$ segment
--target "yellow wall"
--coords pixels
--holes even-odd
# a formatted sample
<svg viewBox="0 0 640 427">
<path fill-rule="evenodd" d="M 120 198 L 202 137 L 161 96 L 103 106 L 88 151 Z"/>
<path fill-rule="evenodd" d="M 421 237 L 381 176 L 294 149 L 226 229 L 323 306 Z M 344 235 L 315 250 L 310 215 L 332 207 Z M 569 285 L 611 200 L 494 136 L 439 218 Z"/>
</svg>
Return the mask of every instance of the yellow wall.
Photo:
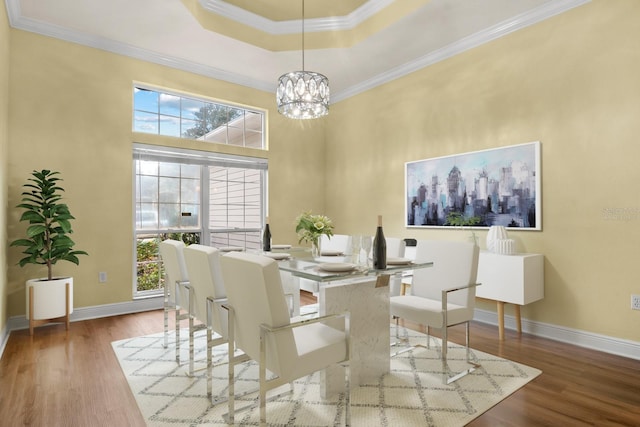
<svg viewBox="0 0 640 427">
<path fill-rule="evenodd" d="M 196 75 L 13 29 L 11 36 L 11 114 L 9 130 L 11 145 L 9 168 L 9 207 L 18 204 L 22 187 L 32 170 L 45 168 L 61 171 L 66 201 L 75 218 L 73 237 L 79 249 L 86 250 L 90 255 L 81 257 L 79 266 L 64 262 L 57 265 L 54 275 L 74 275 L 74 304 L 76 308 L 128 301 L 132 298 L 133 269 L 132 182 L 132 144 L 136 137 L 132 132 L 132 84 L 137 81 L 271 110 L 275 105 L 275 94 L 258 91 Z M 284 119 L 275 111 L 269 111 L 270 161 L 270 216 L 275 240 L 291 241 L 295 236 L 293 223 L 296 213 L 306 208 L 321 209 L 324 203 L 322 175 L 324 168 L 323 147 L 324 121 L 301 123 Z M 19 248 L 9 248 L 8 316 L 25 313 L 24 281 L 29 278 L 45 276 L 44 267 L 30 265 L 22 269 L 16 265 L 21 256 Z M 19 222 L 20 210 L 9 209 L 8 239 L 20 238 L 27 225 Z M 196 143 L 189 144 L 172 138 L 155 138 L 142 135 L 136 141 L 167 143 L 195 148 Z M 97 283 L 100 270 L 108 273 L 107 284 Z"/>
<path fill-rule="evenodd" d="M 630 294 L 640 294 L 640 201 L 635 187 L 640 180 L 638 136 L 640 132 L 640 24 L 640 2 L 633 0 L 595 1 L 335 105 L 331 112 L 327 136 L 327 186 L 333 193 L 327 200 L 327 213 L 339 224 L 357 233 L 373 232 L 377 213 L 383 214 L 386 236 L 466 239 L 469 233 L 464 231 L 404 228 L 404 162 L 541 140 L 543 231 L 509 231 L 509 236 L 517 240 L 519 251 L 545 254 L 545 299 L 523 309 L 523 316 L 532 320 L 640 342 L 640 312 L 630 310 Z M 607 208 L 628 208 L 635 213 L 632 219 L 611 219 L 602 213 Z M 480 232 L 481 247 L 487 235 Z M 488 302 L 480 307 L 495 309 Z"/>
<path fill-rule="evenodd" d="M 13 207 L 18 201 L 22 185 L 32 169 L 50 168 L 62 171 L 67 201 L 77 219 L 74 226 L 77 246 L 91 253 L 79 265 L 60 265 L 57 273 L 74 275 L 76 308 L 131 300 L 132 260 L 131 88 L 133 80 L 269 109 L 269 142 L 270 218 L 275 242 L 294 242 L 293 219 L 301 210 L 310 209 L 332 216 L 338 233 L 373 233 L 378 212 L 384 216 L 386 236 L 465 239 L 468 232 L 445 230 L 408 230 L 404 228 L 404 162 L 539 140 L 542 144 L 542 192 L 543 232 L 510 232 L 520 250 L 545 254 L 546 299 L 523 309 L 523 316 L 532 320 L 640 342 L 640 312 L 629 310 L 629 294 L 640 294 L 638 251 L 640 214 L 628 220 L 604 217 L 603 209 L 616 208 L 640 209 L 634 186 L 640 180 L 638 136 L 640 132 L 640 44 L 640 2 L 633 0 L 595 0 L 590 3 L 332 106 L 329 117 L 320 121 L 291 122 L 274 111 L 273 93 L 267 93 L 16 30 L 11 30 L 8 204 Z M 24 314 L 24 280 L 44 272 L 32 267 L 18 269 L 19 250 L 11 248 L 8 254 L 8 316 Z M 18 238 L 24 229 L 15 210 L 9 208 L 7 240 Z M 98 271 L 108 272 L 108 284 L 98 284 Z"/>
<path fill-rule="evenodd" d="M 8 155 L 8 137 L 9 73 L 9 41 L 10 33 L 7 16 L 5 8 L 0 8 L 0 338 L 6 326 L 7 312 L 7 203 Z"/>
</svg>

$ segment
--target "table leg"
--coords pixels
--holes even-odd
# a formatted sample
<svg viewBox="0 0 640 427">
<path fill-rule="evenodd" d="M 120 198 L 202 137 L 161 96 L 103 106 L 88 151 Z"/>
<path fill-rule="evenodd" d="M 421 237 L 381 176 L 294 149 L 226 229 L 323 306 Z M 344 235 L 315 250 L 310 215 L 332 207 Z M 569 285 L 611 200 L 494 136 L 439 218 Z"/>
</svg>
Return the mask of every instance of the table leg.
<svg viewBox="0 0 640 427">
<path fill-rule="evenodd" d="M 351 383 L 354 389 L 359 385 L 377 382 L 379 378 L 390 371 L 390 342 L 389 321 L 390 315 L 388 287 L 376 287 L 377 280 L 374 278 L 351 282 L 323 284 L 320 288 L 319 309 L 320 315 L 334 314 L 349 311 L 350 315 L 349 327 L 350 331 L 350 367 Z M 320 386 L 321 396 L 327 398 L 344 390 L 344 373 L 341 367 L 335 365 L 328 368 L 322 373 Z"/>
<path fill-rule="evenodd" d="M 504 340 L 504 305 L 505 303 L 501 301 L 497 301 L 497 314 L 498 318 L 499 334 L 499 340 Z"/>
<path fill-rule="evenodd" d="M 521 317 L 520 309 L 520 305 L 516 304 L 514 304 L 517 330 L 519 334 L 522 334 Z"/>
</svg>

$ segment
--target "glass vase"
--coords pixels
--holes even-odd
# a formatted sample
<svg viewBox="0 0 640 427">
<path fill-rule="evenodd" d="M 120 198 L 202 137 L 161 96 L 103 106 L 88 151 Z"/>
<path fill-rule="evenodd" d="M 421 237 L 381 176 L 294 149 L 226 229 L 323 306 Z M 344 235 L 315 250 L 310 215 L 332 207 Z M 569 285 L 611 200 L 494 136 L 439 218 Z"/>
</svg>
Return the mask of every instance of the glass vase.
<svg viewBox="0 0 640 427">
<path fill-rule="evenodd" d="M 321 252 L 320 244 L 321 240 L 319 236 L 311 241 L 311 254 L 313 258 L 316 258 L 320 256 Z"/>
</svg>

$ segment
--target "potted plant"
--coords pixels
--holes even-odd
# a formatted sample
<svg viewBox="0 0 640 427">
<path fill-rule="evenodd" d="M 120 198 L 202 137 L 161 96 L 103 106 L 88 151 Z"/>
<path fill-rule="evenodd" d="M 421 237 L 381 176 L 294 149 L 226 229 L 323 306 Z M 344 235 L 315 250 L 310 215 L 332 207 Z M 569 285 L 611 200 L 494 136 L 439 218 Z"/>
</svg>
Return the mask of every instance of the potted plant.
<svg viewBox="0 0 640 427">
<path fill-rule="evenodd" d="M 324 215 L 314 215 L 310 211 L 301 213 L 296 219 L 296 228 L 295 230 L 299 238 L 299 243 L 305 241 L 310 242 L 312 246 L 312 256 L 316 257 L 320 255 L 320 238 L 322 234 L 326 235 L 330 238 L 333 234 L 333 229 L 334 227 L 331 219 Z"/>
<path fill-rule="evenodd" d="M 65 321 L 68 329 L 69 317 L 73 310 L 73 277 L 53 277 L 53 266 L 59 261 L 67 261 L 79 265 L 78 255 L 87 255 L 86 251 L 74 250 L 75 242 L 68 236 L 73 232 L 70 221 L 75 218 L 71 215 L 66 204 L 61 202 L 63 189 L 59 184 L 59 172 L 44 170 L 38 171 L 34 170 L 24 187 L 22 202 L 16 207 L 24 209 L 20 221 L 27 221 L 29 225 L 26 231 L 26 238 L 18 239 L 12 242 L 10 246 L 24 247 L 25 256 L 17 263 L 22 267 L 28 264 L 46 265 L 48 274 L 46 278 L 31 279 L 26 282 L 26 316 L 30 323 L 31 335 L 35 326 L 53 321 Z"/>
<path fill-rule="evenodd" d="M 453 211 L 448 213 L 446 220 L 445 225 L 464 227 L 468 227 L 475 226 L 480 224 L 483 219 L 477 216 L 466 217 L 460 212 Z M 478 239 L 472 228 L 471 233 L 470 239 L 477 247 L 478 243 Z"/>
</svg>

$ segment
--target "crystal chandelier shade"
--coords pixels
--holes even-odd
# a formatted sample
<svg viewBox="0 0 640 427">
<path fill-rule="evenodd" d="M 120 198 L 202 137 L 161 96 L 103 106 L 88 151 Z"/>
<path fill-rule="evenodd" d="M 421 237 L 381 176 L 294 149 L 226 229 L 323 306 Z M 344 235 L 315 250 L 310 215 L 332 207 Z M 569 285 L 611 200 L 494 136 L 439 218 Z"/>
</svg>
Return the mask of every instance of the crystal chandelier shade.
<svg viewBox="0 0 640 427">
<path fill-rule="evenodd" d="M 322 74 L 314 72 L 304 71 L 304 0 L 302 0 L 302 71 L 293 71 L 280 76 L 277 89 L 276 96 L 278 111 L 286 117 L 294 119 L 313 119 L 328 115 L 330 94 L 328 78 Z"/>
<path fill-rule="evenodd" d="M 279 78 L 276 96 L 278 108 L 279 112 L 287 117 L 295 119 L 309 119 L 318 118 L 327 115 L 329 110 L 329 102 L 330 94 L 329 85 L 327 77 L 319 73 L 304 71 L 295 71 L 283 75 Z"/>
</svg>

